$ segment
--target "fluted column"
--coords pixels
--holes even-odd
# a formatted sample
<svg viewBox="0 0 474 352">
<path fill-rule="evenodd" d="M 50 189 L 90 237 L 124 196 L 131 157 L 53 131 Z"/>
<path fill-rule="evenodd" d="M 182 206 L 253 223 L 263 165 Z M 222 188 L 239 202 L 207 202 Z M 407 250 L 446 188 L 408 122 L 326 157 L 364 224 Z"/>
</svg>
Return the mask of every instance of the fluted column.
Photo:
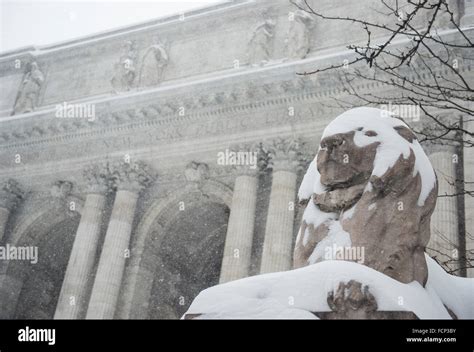
<svg viewBox="0 0 474 352">
<path fill-rule="evenodd" d="M 294 219 L 297 175 L 297 169 L 299 165 L 299 142 L 292 140 L 278 140 L 269 148 L 273 170 L 272 182 L 263 249 L 260 272 L 266 273 L 291 270 Z"/>
<path fill-rule="evenodd" d="M 7 223 L 11 212 L 18 204 L 23 198 L 23 193 L 18 184 L 15 180 L 9 178 L 2 186 L 0 190 L 0 242 L 4 236 Z"/>
<path fill-rule="evenodd" d="M 87 319 L 112 319 L 114 316 L 127 256 L 129 249 L 132 226 L 138 198 L 140 191 L 151 183 L 153 178 L 146 166 L 142 163 L 138 163 L 131 165 L 127 163 L 120 163 L 112 166 L 111 170 L 117 191 L 115 197 L 114 203 L 103 246 L 92 291 L 86 316 Z"/>
<path fill-rule="evenodd" d="M 443 146 L 443 151 L 437 151 L 428 156 L 437 175 L 438 183 L 438 196 L 436 207 L 431 218 L 431 238 L 428 247 L 432 255 L 438 257 L 441 262 L 449 261 L 448 265 L 450 269 L 455 270 L 459 268 L 459 258 L 464 254 L 459 252 L 458 221 L 457 205 L 455 179 L 456 179 L 457 156 L 453 147 Z"/>
<path fill-rule="evenodd" d="M 54 318 L 57 319 L 79 319 L 84 317 L 87 306 L 87 292 L 93 272 L 93 267 L 96 256 L 106 199 L 106 193 L 108 189 L 108 179 L 107 170 L 104 166 L 98 165 L 94 165 L 84 170 L 84 177 L 87 183 L 86 188 L 86 199 L 83 207 L 82 214 L 75 238 L 61 290 Z"/>
<path fill-rule="evenodd" d="M 463 157 L 464 163 L 464 186 L 466 191 L 464 198 L 465 214 L 464 218 L 465 220 L 466 246 L 467 258 L 474 266 L 474 189 L 474 145 L 474 138 L 466 134 L 464 138 L 472 144 L 465 143 L 464 153 Z M 470 116 L 466 116 L 464 120 L 464 129 L 468 131 L 474 131 L 474 122 Z M 474 268 L 468 268 L 466 273 L 468 277 L 474 277 Z M 474 106 L 470 107 L 474 109 Z"/>
<path fill-rule="evenodd" d="M 252 245 L 254 233 L 255 215 L 257 196 L 258 173 L 257 156 L 258 151 L 254 148 L 250 148 L 249 151 L 255 155 L 255 164 L 251 166 L 247 165 L 238 166 L 234 169 L 237 175 L 235 182 L 231 207 L 227 231 L 220 277 L 220 283 L 231 281 L 249 276 L 249 271 L 251 260 Z"/>
</svg>

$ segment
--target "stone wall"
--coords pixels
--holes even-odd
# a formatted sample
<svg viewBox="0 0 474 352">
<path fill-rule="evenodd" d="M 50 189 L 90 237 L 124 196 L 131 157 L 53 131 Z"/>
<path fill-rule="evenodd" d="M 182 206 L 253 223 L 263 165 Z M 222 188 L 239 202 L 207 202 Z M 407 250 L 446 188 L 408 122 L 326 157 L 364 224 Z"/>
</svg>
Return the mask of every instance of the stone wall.
<svg viewBox="0 0 474 352">
<path fill-rule="evenodd" d="M 0 54 L 0 179 L 3 189 L 0 204 L 0 243 L 43 243 L 56 225 L 68 217 L 79 218 L 68 265 L 63 265 L 64 282 L 56 282 L 62 289 L 56 316 L 65 318 L 90 317 L 147 318 L 155 308 L 157 287 L 163 277 L 160 253 L 166 246 L 166 231 L 179 225 L 171 220 L 199 204 L 216 204 L 229 212 L 225 243 L 216 260 L 222 261 L 221 282 L 263 272 L 289 269 L 297 219 L 296 191 L 303 170 L 317 149 L 324 126 L 342 110 L 333 104 L 333 98 L 348 99 L 337 79 L 330 74 L 303 76 L 296 74 L 351 57 L 343 46 L 354 36 L 350 29 L 342 26 L 328 27 L 316 19 L 313 23 L 302 17 L 296 30 L 288 17 L 295 10 L 286 0 L 270 1 L 236 1 L 185 14 L 184 19 L 175 16 L 63 43 L 37 48 L 27 48 Z M 2 317 L 13 317 L 23 281 L 32 268 L 3 263 L 0 269 L 0 301 L 5 308 Z M 248 151 L 256 149 L 264 159 L 257 170 L 241 170 L 218 164 L 218 153 L 231 148 Z M 57 117 L 58 107 L 65 103 L 94 106 L 94 115 L 77 118 Z M 360 3 L 342 0 L 317 1 L 320 10 L 333 13 L 360 11 Z M 381 85 L 354 83 L 365 92 L 377 91 L 389 97 L 398 93 Z M 286 40 L 291 33 L 304 33 L 303 39 L 293 50 L 299 57 L 290 57 Z M 150 182 L 146 180 L 126 165 L 140 165 L 149 170 Z M 206 222 L 205 215 L 195 212 L 196 222 Z M 180 304 L 181 294 L 175 291 L 173 303 Z M 456 220 L 449 219 L 449 228 L 456 232 Z M 471 67 L 462 67 L 464 73 L 472 78 Z M 185 306 L 195 297 L 183 297 Z M 450 202 L 444 214 L 453 213 Z M 472 38 L 474 30 L 469 28 L 465 33 Z M 126 250 L 130 251 L 128 257 L 119 257 Z M 376 14 L 363 8 L 369 17 Z M 68 305 L 73 295 L 76 305 Z M 144 76 L 154 76 L 153 82 Z M 158 313 L 171 316 L 176 313 Z"/>
</svg>

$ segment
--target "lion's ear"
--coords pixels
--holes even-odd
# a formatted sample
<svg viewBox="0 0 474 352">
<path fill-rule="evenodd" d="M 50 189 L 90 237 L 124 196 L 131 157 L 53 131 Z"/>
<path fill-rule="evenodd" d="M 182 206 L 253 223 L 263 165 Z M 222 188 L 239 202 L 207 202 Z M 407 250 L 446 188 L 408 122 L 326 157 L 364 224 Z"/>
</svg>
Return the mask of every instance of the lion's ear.
<svg viewBox="0 0 474 352">
<path fill-rule="evenodd" d="M 409 142 L 411 143 L 415 140 L 417 139 L 414 133 L 408 128 L 404 126 L 397 126 L 393 128 L 398 132 L 398 134 L 401 136 Z"/>
</svg>

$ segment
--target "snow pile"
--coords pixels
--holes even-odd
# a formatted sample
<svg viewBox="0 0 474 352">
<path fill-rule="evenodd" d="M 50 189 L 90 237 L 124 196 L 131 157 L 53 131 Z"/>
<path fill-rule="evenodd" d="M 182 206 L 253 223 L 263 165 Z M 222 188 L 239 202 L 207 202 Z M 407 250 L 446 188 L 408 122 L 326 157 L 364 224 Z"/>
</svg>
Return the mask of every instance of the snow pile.
<svg viewBox="0 0 474 352">
<path fill-rule="evenodd" d="M 427 256 L 429 272 L 428 282 L 425 289 L 418 283 L 403 284 L 381 273 L 363 265 L 346 261 L 327 261 L 295 270 L 251 277 L 208 288 L 200 293 L 185 314 L 202 314 L 197 318 L 215 319 L 318 319 L 312 312 L 321 312 L 330 311 L 327 301 L 327 294 L 337 289 L 339 283 L 355 280 L 369 286 L 369 291 L 376 299 L 379 311 L 412 311 L 421 319 L 451 319 L 445 305 L 461 319 L 474 319 L 474 280 L 456 277 L 448 274 L 433 260 Z"/>
<path fill-rule="evenodd" d="M 451 275 L 445 272 L 446 271 L 425 253 L 429 272 L 428 280 L 425 288 L 432 296 L 436 295 L 459 319 L 474 319 L 474 279 L 470 278 L 464 278 Z"/>
</svg>

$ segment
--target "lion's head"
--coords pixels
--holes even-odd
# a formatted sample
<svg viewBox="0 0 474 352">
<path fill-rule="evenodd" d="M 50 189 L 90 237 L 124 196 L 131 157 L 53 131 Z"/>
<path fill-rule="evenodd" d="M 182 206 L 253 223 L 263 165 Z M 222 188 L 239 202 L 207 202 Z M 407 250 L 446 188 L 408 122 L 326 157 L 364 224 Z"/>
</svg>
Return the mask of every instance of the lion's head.
<svg viewBox="0 0 474 352">
<path fill-rule="evenodd" d="M 385 111 L 373 108 L 356 108 L 341 114 L 326 127 L 321 140 L 319 150 L 304 179 L 299 194 L 301 200 L 310 199 L 305 211 L 294 254 L 294 266 L 299 267 L 326 259 L 333 248 L 347 253 L 364 253 L 364 258 L 342 258 L 358 261 L 404 283 L 416 280 L 425 285 L 427 273 L 424 250 L 430 236 L 430 217 L 436 204 L 437 186 L 435 172 L 411 129 L 401 120 L 391 116 Z"/>
</svg>

